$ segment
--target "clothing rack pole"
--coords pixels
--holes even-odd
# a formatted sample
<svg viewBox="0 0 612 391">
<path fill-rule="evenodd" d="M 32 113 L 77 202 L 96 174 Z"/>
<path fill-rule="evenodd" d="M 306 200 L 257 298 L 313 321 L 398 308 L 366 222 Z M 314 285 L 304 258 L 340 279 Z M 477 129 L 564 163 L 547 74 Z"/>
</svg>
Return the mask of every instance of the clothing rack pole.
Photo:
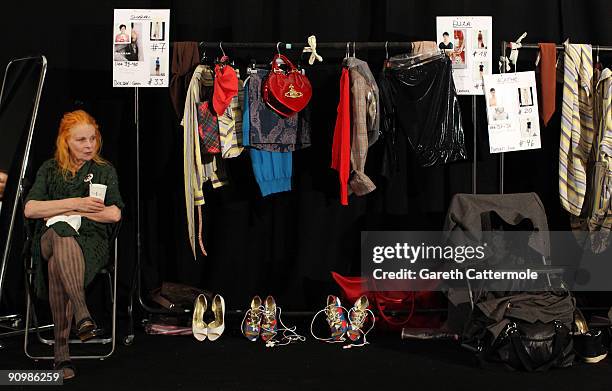
<svg viewBox="0 0 612 391">
<path fill-rule="evenodd" d="M 594 50 L 597 50 L 605 52 L 612 52 L 612 46 L 606 45 L 591 45 Z M 539 45 L 538 44 L 526 43 L 522 43 L 520 49 L 539 49 Z M 556 49 L 559 50 L 563 51 L 566 47 L 562 44 L 560 45 L 556 45 Z M 503 46 L 504 50 L 507 46 L 508 48 L 509 42 L 507 41 L 502 41 Z"/>
<path fill-rule="evenodd" d="M 504 194 L 504 163 L 505 165 L 504 159 L 505 157 L 503 151 L 500 155 L 499 166 L 499 190 L 500 194 Z M 505 50 L 507 46 L 507 41 L 502 41 L 501 51 L 500 56 L 506 57 L 505 56 Z M 506 73 L 506 64 L 502 62 L 500 69 L 500 73 Z"/>
<path fill-rule="evenodd" d="M 472 194 L 477 194 L 477 100 L 476 95 L 472 95 L 472 109 L 473 131 L 473 151 L 472 172 Z"/>
<path fill-rule="evenodd" d="M 277 44 L 284 49 L 302 49 L 305 47 L 310 47 L 308 43 L 301 42 L 297 43 L 279 42 L 227 42 L 219 41 L 215 42 L 209 41 L 203 41 L 198 44 L 207 48 L 218 48 L 221 46 L 224 48 L 236 48 L 277 49 Z M 384 49 L 385 47 L 390 48 L 412 48 L 412 42 L 384 42 L 356 42 L 350 41 L 350 43 L 355 45 L 355 49 Z M 346 49 L 348 41 L 345 42 L 317 42 L 316 47 L 318 49 Z"/>
</svg>

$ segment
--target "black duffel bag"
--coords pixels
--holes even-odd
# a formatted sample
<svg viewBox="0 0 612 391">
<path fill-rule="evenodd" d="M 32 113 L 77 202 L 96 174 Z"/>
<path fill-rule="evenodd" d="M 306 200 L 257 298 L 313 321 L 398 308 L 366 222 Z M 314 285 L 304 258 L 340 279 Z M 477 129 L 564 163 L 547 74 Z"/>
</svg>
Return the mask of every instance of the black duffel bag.
<svg viewBox="0 0 612 391">
<path fill-rule="evenodd" d="M 532 323 L 517 320 L 509 323 L 492 345 L 484 352 L 486 361 L 501 362 L 517 370 L 534 371 L 544 371 L 554 367 L 566 367 L 571 366 L 574 358 L 572 337 L 568 328 L 561 321 L 554 321 L 550 323 L 544 323 L 540 322 Z"/>
</svg>

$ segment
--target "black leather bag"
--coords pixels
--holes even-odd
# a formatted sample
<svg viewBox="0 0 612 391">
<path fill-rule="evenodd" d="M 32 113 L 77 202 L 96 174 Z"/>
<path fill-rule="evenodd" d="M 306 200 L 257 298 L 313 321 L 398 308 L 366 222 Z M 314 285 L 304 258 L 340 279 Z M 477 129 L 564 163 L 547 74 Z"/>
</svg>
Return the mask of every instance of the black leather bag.
<svg viewBox="0 0 612 391">
<path fill-rule="evenodd" d="M 554 367 L 566 367 L 571 366 L 574 358 L 572 337 L 568 328 L 561 321 L 554 321 L 550 323 L 544 323 L 540 322 L 530 323 L 519 321 L 512 321 L 498 337 L 486 354 L 488 361 L 502 362 L 517 370 L 534 371 L 544 371 Z"/>
<path fill-rule="evenodd" d="M 212 293 L 208 291 L 183 284 L 171 282 L 162 282 L 161 287 L 151 290 L 151 299 L 168 310 L 181 313 L 182 312 L 193 309 L 193 303 L 199 294 L 203 294 L 206 296 L 209 303 L 212 301 Z"/>
</svg>

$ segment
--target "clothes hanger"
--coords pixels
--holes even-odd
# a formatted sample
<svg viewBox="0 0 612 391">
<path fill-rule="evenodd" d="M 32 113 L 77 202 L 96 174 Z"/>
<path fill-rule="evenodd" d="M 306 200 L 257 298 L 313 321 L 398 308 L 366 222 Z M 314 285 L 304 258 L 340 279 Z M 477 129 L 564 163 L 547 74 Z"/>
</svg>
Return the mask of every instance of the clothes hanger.
<svg viewBox="0 0 612 391">
<path fill-rule="evenodd" d="M 277 41 L 276 48 L 278 56 L 280 56 L 282 55 L 279 47 L 281 43 L 280 40 L 278 43 Z M 280 57 L 276 59 L 277 66 L 278 65 L 283 65 L 286 63 Z"/>
<path fill-rule="evenodd" d="M 207 61 L 208 63 L 210 59 L 207 57 L 206 52 L 206 48 L 203 42 L 202 41 L 199 45 L 200 51 L 202 54 L 200 60 L 200 65 L 206 65 Z"/>
<path fill-rule="evenodd" d="M 602 69 L 603 71 L 603 65 L 600 61 L 599 54 L 599 50 L 600 46 L 598 45 L 596 45 L 596 60 L 593 67 L 601 71 Z"/>
<path fill-rule="evenodd" d="M 228 64 L 229 64 L 229 58 L 226 54 L 222 46 L 222 41 L 219 42 L 219 47 L 222 53 L 222 57 L 217 61 L 217 64 L 221 65 L 222 67 Z"/>
</svg>

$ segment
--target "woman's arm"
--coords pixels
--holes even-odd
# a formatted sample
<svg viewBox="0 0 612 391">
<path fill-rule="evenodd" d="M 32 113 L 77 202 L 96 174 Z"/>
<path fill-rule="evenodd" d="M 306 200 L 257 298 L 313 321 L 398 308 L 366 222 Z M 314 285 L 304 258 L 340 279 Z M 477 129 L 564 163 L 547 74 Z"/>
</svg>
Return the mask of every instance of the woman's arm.
<svg viewBox="0 0 612 391">
<path fill-rule="evenodd" d="M 75 214 L 94 213 L 101 212 L 105 209 L 104 204 L 101 200 L 93 197 L 89 197 L 77 198 L 79 197 L 56 200 L 41 201 L 37 200 L 30 200 L 26 203 L 24 213 L 27 218 L 33 219 L 48 218 L 64 214 Z"/>
<path fill-rule="evenodd" d="M 104 207 L 103 211 L 91 213 L 80 213 L 80 215 L 94 221 L 101 223 L 116 223 L 120 221 L 121 217 L 121 211 L 115 204 L 110 206 Z"/>
</svg>

